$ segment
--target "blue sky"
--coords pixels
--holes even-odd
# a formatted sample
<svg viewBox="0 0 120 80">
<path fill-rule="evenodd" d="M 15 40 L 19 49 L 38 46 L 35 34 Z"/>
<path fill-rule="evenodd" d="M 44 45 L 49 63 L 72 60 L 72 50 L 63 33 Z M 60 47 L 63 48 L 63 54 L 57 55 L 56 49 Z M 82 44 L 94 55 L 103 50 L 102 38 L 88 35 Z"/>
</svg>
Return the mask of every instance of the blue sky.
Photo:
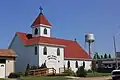
<svg viewBox="0 0 120 80">
<path fill-rule="evenodd" d="M 117 52 L 118 51 L 120 51 L 120 34 L 116 34 L 120 31 L 120 4 L 119 6 L 120 1 L 118 0 L 1 0 L 0 3 L 0 38 L 1 36 L 0 43 L 0 48 L 7 48 L 16 32 L 26 32 L 31 33 L 31 29 L 30 26 L 35 19 L 38 15 L 39 14 L 39 10 L 40 4 L 43 8 L 43 12 L 44 14 L 51 23 L 53 25 L 52 28 L 52 36 L 55 37 L 73 40 L 76 38 L 78 43 L 80 43 L 81 46 L 87 50 L 84 45 L 84 37 L 85 33 L 89 33 L 90 32 L 94 33 L 96 40 L 95 38 L 95 42 L 93 45 L 93 52 L 108 53 L 114 53 L 113 46 L 113 40 L 112 36 L 115 35 L 116 35 Z"/>
</svg>

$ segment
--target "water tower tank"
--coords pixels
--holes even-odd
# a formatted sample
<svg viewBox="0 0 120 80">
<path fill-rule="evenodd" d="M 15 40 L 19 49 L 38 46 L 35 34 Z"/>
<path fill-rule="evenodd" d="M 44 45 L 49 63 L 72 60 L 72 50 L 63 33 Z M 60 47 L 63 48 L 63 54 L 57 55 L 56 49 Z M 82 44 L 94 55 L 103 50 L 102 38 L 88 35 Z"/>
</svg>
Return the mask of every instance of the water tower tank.
<svg viewBox="0 0 120 80">
<path fill-rule="evenodd" d="M 90 33 L 89 33 L 85 35 L 85 42 L 91 43 L 95 41 L 94 34 Z"/>
</svg>

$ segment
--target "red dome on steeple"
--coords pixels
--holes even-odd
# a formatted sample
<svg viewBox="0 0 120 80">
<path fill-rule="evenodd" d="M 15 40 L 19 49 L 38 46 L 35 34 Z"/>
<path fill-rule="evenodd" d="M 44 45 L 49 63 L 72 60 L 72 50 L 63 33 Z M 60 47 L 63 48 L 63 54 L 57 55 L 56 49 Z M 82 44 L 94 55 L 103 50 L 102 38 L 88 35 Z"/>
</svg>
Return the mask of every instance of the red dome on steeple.
<svg viewBox="0 0 120 80">
<path fill-rule="evenodd" d="M 31 26 L 34 27 L 36 27 L 38 25 L 47 25 L 49 28 L 51 25 L 49 22 L 45 17 L 42 12 L 42 10 L 36 19 Z"/>
</svg>

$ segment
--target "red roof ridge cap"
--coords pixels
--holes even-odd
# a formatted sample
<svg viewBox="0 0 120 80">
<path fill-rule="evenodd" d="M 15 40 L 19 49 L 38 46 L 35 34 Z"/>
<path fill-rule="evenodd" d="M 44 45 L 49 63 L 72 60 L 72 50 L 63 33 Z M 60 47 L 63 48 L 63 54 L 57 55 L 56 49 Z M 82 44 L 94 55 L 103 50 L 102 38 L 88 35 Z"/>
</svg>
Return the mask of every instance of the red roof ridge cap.
<svg viewBox="0 0 120 80">
<path fill-rule="evenodd" d="M 50 37 L 38 36 L 39 37 L 47 38 L 56 39 L 68 41 L 74 42 L 76 41 L 66 39 L 54 37 Z"/>
</svg>

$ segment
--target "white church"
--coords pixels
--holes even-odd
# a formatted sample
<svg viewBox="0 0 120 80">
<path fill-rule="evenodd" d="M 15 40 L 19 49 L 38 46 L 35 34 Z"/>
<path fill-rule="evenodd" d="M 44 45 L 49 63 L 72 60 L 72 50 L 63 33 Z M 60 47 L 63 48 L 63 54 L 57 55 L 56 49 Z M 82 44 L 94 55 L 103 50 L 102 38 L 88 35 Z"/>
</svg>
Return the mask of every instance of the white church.
<svg viewBox="0 0 120 80">
<path fill-rule="evenodd" d="M 52 26 L 46 18 L 41 9 L 40 13 L 31 26 L 32 34 L 30 34 L 22 32 L 16 32 L 15 36 L 14 37 L 9 46 L 9 50 L 10 49 L 14 50 L 17 56 L 16 58 L 15 71 L 18 72 L 24 72 L 28 63 L 29 64 L 32 66 L 41 66 L 45 61 L 46 63 L 47 68 L 52 68 L 56 69 L 56 73 L 59 73 L 59 69 L 64 67 L 65 66 L 67 68 L 68 61 L 70 64 L 70 68 L 74 71 L 76 71 L 78 67 L 83 65 L 83 60 L 85 63 L 85 68 L 86 70 L 91 69 L 91 58 L 87 53 L 77 42 L 77 41 L 72 40 L 68 40 L 57 38 L 55 38 L 51 36 L 51 32 Z M 76 66 L 77 65 L 79 66 Z"/>
</svg>

